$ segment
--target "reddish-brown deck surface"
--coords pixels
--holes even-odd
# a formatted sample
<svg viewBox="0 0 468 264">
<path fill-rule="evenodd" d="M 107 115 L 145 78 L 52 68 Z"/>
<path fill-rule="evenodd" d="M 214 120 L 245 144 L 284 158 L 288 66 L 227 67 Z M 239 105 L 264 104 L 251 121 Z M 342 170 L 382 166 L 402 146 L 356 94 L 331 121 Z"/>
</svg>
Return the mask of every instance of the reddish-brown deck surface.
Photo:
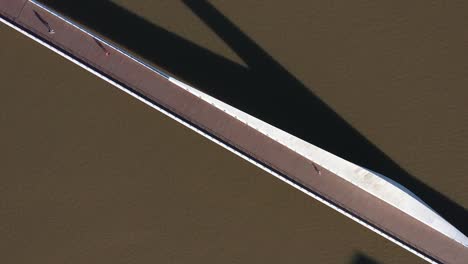
<svg viewBox="0 0 468 264">
<path fill-rule="evenodd" d="M 362 190 L 278 143 L 170 82 L 168 80 L 111 48 L 104 43 L 99 43 L 91 37 L 57 17 L 41 9 L 26 0 L 0 0 L 0 14 L 35 35 L 68 53 L 82 62 L 137 92 L 151 101 L 175 114 L 256 160 L 322 197 L 410 247 L 435 260 L 446 263 L 465 263 L 468 258 L 468 249 L 397 209 Z M 41 19 L 45 21 L 56 33 L 49 34 L 48 27 Z M 317 174 L 314 166 L 320 168 L 322 174 Z M 106 57 L 106 51 L 111 53 Z"/>
</svg>

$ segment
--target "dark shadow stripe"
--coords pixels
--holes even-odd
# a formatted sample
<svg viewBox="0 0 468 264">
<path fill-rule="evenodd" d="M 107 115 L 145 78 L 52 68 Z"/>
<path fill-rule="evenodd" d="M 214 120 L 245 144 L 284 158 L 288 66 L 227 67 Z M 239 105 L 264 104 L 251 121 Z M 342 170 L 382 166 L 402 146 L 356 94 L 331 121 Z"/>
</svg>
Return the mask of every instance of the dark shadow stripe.
<svg viewBox="0 0 468 264">
<path fill-rule="evenodd" d="M 56 1 L 52 0 L 40 0 L 71 19 L 80 23 L 141 56 L 171 74 L 210 95 L 268 123 L 349 161 L 387 176 L 412 191 L 444 218 L 464 233 L 468 233 L 468 211 L 462 206 L 415 177 L 411 175 L 351 126 L 278 63 L 214 7 L 206 1 L 183 1 L 193 12 L 248 64 L 248 68 L 234 63 L 206 49 L 188 41 L 170 32 L 107 0 L 83 0 L 79 1 L 67 0 Z"/>
<path fill-rule="evenodd" d="M 94 71 L 108 78 L 121 86 L 125 89 L 135 94 L 158 107 L 168 112 L 189 125 L 221 142 L 230 148 L 240 153 L 244 156 L 255 161 L 256 162 L 272 171 L 288 181 L 310 192 L 320 198 L 337 207 L 357 219 L 378 230 L 386 235 L 407 246 L 413 250 L 436 262 L 440 262 L 430 255 L 393 235 L 389 232 L 386 231 L 369 221 L 363 218 L 344 207 L 334 201 L 304 185 L 300 182 L 268 164 L 256 158 L 244 150 L 232 144 L 217 136 L 208 130 L 200 126 L 186 118 L 180 115 L 168 108 L 156 102 L 152 99 L 144 94 L 111 76 L 93 65 L 77 56 L 74 55 L 52 42 L 44 38 L 32 31 L 15 22 L 5 17 L 3 18 L 30 34 L 35 36 L 39 39 L 67 55 L 77 61 L 85 65 Z"/>
</svg>

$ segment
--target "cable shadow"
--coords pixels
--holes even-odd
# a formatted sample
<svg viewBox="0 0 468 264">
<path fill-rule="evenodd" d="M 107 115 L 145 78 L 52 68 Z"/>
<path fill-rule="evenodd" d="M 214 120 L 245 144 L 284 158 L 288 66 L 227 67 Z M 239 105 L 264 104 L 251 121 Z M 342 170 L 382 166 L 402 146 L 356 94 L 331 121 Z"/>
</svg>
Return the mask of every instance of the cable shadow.
<svg viewBox="0 0 468 264">
<path fill-rule="evenodd" d="M 209 94 L 298 137 L 350 161 L 385 175 L 408 188 L 446 219 L 464 233 L 468 234 L 468 211 L 463 207 L 408 173 L 351 126 L 293 76 L 208 2 L 204 1 L 182 1 L 197 16 L 231 48 L 248 66 L 248 69 L 172 33 L 107 0 L 63 0 L 59 1 L 49 0 L 42 0 L 42 2 L 63 14 L 128 49 L 161 68 Z"/>
</svg>

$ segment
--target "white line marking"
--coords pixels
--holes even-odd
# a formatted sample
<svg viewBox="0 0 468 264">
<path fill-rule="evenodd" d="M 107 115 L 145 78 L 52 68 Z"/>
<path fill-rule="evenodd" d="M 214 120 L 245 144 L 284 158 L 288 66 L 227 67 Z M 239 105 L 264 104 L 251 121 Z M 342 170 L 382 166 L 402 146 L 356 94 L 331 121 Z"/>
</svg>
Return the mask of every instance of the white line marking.
<svg viewBox="0 0 468 264">
<path fill-rule="evenodd" d="M 431 263 L 438 263 L 410 247 L 404 244 L 363 221 L 359 219 L 340 208 L 316 195 L 310 191 L 300 186 L 265 166 L 248 157 L 208 134 L 202 131 L 174 115 L 126 88 L 109 78 L 103 75 L 52 46 L 35 36 L 30 34 L 22 29 L 0 17 L 0 21 L 56 53 L 93 74 L 107 82 L 151 107 L 157 110 L 180 123 L 228 150 L 258 167 L 271 174 L 282 181 L 306 194 L 311 197 L 319 201 L 369 229 L 409 251 L 427 261 Z M 70 22 L 66 22 L 72 25 Z"/>
</svg>

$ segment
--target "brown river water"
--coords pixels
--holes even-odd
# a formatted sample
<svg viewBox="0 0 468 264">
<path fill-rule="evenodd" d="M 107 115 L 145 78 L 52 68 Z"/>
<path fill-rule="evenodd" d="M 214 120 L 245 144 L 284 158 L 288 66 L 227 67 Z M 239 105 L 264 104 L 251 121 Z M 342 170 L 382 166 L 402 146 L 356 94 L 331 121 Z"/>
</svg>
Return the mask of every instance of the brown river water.
<svg viewBox="0 0 468 264">
<path fill-rule="evenodd" d="M 0 102 L 0 173 L 2 181 L 0 192 L 0 251 L 6 263 L 385 263 L 418 263 L 422 260 L 318 202 L 120 91 L 4 25 L 0 25 L 0 71 L 2 79 Z M 375 3 L 361 0 L 346 4 L 329 1 L 235 1 L 212 1 L 210 5 L 202 1 L 85 1 L 47 1 L 63 13 L 170 73 L 203 90 L 331 152 L 391 177 L 409 188 L 467 234 L 468 180 L 465 173 L 468 169 L 468 51 L 468 4 L 413 2 Z"/>
</svg>

